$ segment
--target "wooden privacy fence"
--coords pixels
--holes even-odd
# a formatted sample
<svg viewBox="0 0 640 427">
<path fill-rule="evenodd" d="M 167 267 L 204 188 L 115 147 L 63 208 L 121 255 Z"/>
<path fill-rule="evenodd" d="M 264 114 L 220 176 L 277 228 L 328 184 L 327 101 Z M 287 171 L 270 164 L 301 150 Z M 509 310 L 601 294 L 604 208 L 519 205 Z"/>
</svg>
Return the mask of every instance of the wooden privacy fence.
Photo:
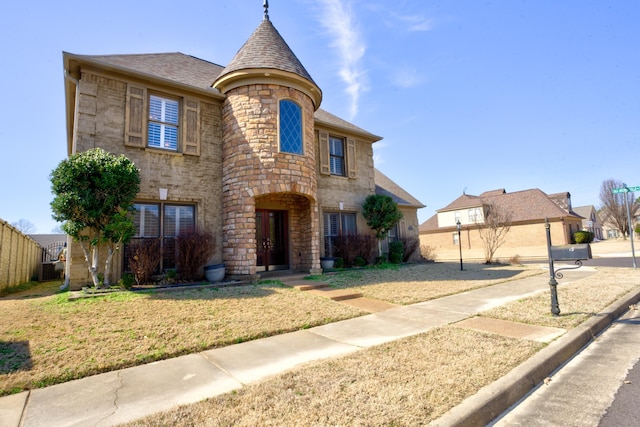
<svg viewBox="0 0 640 427">
<path fill-rule="evenodd" d="M 40 245 L 34 240 L 28 236 L 22 233 L 5 221 L 0 219 L 0 291 L 34 280 L 38 280 L 38 273 L 41 261 L 42 249 Z"/>
</svg>

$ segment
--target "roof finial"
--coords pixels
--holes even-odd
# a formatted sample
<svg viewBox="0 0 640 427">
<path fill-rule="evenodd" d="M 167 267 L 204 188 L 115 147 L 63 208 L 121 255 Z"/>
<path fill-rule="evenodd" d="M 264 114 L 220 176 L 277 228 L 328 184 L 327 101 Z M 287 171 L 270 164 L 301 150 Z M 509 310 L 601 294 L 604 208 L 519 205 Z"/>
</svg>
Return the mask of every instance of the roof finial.
<svg viewBox="0 0 640 427">
<path fill-rule="evenodd" d="M 264 10 L 264 20 L 269 20 L 268 8 L 269 8 L 268 0 L 264 0 L 263 4 Z"/>
</svg>

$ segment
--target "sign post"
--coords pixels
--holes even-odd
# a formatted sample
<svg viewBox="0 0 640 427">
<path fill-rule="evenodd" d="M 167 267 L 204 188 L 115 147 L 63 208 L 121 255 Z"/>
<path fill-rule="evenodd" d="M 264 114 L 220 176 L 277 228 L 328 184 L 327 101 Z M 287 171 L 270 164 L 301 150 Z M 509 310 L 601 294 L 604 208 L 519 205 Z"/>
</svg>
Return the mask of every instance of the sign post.
<svg viewBox="0 0 640 427">
<path fill-rule="evenodd" d="M 633 268 L 635 269 L 637 268 L 636 263 L 634 245 L 633 236 L 632 219 L 631 219 L 629 203 L 626 194 L 624 196 L 628 222 L 629 234 L 631 244 L 632 256 L 632 260 Z M 630 187 L 623 183 L 623 188 L 617 188 L 611 190 L 613 194 L 633 192 L 640 191 L 640 186 Z"/>
</svg>

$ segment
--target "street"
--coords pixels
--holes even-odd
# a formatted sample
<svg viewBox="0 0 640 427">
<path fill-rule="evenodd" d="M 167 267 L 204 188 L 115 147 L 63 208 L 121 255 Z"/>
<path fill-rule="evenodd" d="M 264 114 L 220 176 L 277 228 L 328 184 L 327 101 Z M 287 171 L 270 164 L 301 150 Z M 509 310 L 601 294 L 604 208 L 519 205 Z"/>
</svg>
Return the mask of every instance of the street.
<svg viewBox="0 0 640 427">
<path fill-rule="evenodd" d="M 617 320 L 585 348 L 521 401 L 490 425 L 503 426 L 640 426 L 640 406 L 636 403 L 640 390 L 640 310 L 634 307 Z"/>
</svg>

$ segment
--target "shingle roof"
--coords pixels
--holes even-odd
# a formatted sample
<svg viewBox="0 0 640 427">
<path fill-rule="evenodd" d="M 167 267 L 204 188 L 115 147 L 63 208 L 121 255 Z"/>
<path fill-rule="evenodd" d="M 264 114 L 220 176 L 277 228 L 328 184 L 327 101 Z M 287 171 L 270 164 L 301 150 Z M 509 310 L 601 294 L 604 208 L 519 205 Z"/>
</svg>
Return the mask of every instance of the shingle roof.
<svg viewBox="0 0 640 427">
<path fill-rule="evenodd" d="M 331 127 L 335 127 L 346 131 L 350 131 L 354 133 L 369 137 L 374 141 L 372 142 L 378 141 L 382 139 L 382 137 L 373 134 L 355 125 L 332 114 L 322 109 L 315 110 L 314 116 L 315 120 L 321 124 L 327 125 Z"/>
<path fill-rule="evenodd" d="M 530 189 L 516 192 L 508 193 L 503 190 L 496 190 L 483 193 L 481 196 L 473 196 L 464 194 L 445 207 L 436 212 L 443 212 L 478 207 L 494 203 L 505 211 L 511 213 L 511 222 L 541 221 L 545 218 L 550 218 L 579 217 L 579 215 L 561 208 L 546 194 L 538 189 Z M 434 230 L 438 228 L 437 214 L 420 225 L 420 231 Z"/>
<path fill-rule="evenodd" d="M 273 69 L 290 72 L 306 79 L 315 84 L 315 83 L 310 75 L 271 22 L 270 20 L 264 19 L 237 53 L 224 70 L 219 76 L 220 77 L 233 72 L 245 69 Z"/>
<path fill-rule="evenodd" d="M 137 72 L 169 80 L 202 89 L 212 90 L 211 85 L 225 68 L 211 62 L 178 52 L 172 53 L 140 54 L 110 55 L 73 55 L 77 58 L 83 59 Z"/>
<path fill-rule="evenodd" d="M 377 169 L 374 168 L 374 179 L 376 187 L 375 190 L 376 194 L 389 196 L 400 206 L 408 206 L 418 208 L 426 207 L 423 204 L 385 175 Z"/>
<path fill-rule="evenodd" d="M 586 219 L 590 219 L 590 214 L 591 216 L 592 211 L 595 211 L 595 207 L 592 205 L 589 205 L 585 206 L 577 207 L 573 208 L 573 212 L 574 212 L 578 215 Z"/>
</svg>

